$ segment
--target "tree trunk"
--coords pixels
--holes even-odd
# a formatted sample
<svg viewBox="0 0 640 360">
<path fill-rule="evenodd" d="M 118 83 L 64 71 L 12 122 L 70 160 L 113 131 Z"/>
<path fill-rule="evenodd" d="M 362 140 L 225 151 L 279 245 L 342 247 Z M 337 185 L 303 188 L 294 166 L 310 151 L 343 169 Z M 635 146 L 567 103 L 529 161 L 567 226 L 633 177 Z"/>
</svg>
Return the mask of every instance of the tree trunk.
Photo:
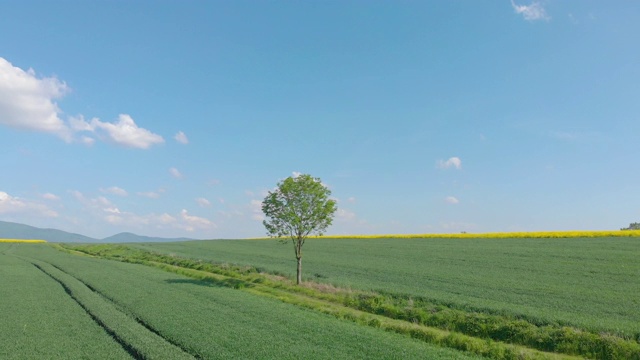
<svg viewBox="0 0 640 360">
<path fill-rule="evenodd" d="M 301 257 L 298 257 L 297 260 L 297 284 L 299 285 L 302 281 L 302 261 Z"/>
</svg>

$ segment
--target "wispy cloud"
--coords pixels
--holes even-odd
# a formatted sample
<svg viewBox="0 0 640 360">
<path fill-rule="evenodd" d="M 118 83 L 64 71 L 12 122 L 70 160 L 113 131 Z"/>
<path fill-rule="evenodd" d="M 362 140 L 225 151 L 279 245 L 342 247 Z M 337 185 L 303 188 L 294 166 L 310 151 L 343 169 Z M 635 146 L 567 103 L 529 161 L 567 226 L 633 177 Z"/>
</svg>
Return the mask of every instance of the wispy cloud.
<svg viewBox="0 0 640 360">
<path fill-rule="evenodd" d="M 60 200 L 60 197 L 54 194 L 50 193 L 46 193 L 42 195 L 42 199 L 43 198 L 47 200 L 56 201 Z"/>
<path fill-rule="evenodd" d="M 54 218 L 58 217 L 58 213 L 47 206 L 38 202 L 33 201 L 12 196 L 5 192 L 0 191 L 0 214 L 6 214 L 10 215 L 15 214 L 23 214 Z"/>
<path fill-rule="evenodd" d="M 120 114 L 117 121 L 113 123 L 100 121 L 97 117 L 87 121 L 81 116 L 70 118 L 69 122 L 72 129 L 78 132 L 82 131 L 94 133 L 99 137 L 110 142 L 127 147 L 143 149 L 147 149 L 154 145 L 164 143 L 162 136 L 153 133 L 143 128 L 138 127 L 130 115 L 126 114 Z M 92 138 L 85 136 L 83 142 L 91 142 Z"/>
<path fill-rule="evenodd" d="M 456 157 L 452 157 L 445 161 L 443 160 L 438 160 L 436 164 L 438 168 L 445 169 L 450 168 L 461 169 L 462 167 L 462 162 L 460 158 Z"/>
<path fill-rule="evenodd" d="M 200 198 L 196 198 L 195 200 L 198 204 L 199 206 L 203 207 L 207 207 L 211 206 L 211 202 L 208 199 L 201 197 Z"/>
<path fill-rule="evenodd" d="M 177 179 L 181 179 L 183 178 L 183 174 L 177 169 L 174 167 L 173 167 L 169 169 L 170 174 L 175 178 Z"/>
<path fill-rule="evenodd" d="M 107 188 L 101 188 L 99 189 L 101 192 L 119 196 L 127 196 L 128 194 L 129 193 L 125 190 L 119 187 L 115 186 Z"/>
<path fill-rule="evenodd" d="M 115 214 L 120 214 L 120 211 L 117 206 L 104 196 L 99 196 L 94 198 L 85 196 L 82 192 L 75 190 L 69 192 L 73 197 L 85 207 L 85 210 L 100 214 L 106 213 L 112 216 Z"/>
<path fill-rule="evenodd" d="M 174 136 L 174 139 L 178 142 L 182 144 L 188 144 L 189 142 L 188 138 L 185 134 L 184 132 L 180 131 Z"/>
<path fill-rule="evenodd" d="M 158 229 L 179 229 L 184 231 L 191 232 L 198 230 L 209 230 L 217 228 L 216 224 L 208 219 L 201 217 L 190 215 L 185 208 L 176 217 L 167 213 L 157 214 L 140 215 L 129 212 L 120 212 L 109 214 L 103 217 L 104 221 L 112 225 L 140 228 L 145 228 L 154 227 Z"/>
<path fill-rule="evenodd" d="M 191 232 L 197 230 L 195 229 L 200 229 L 204 230 L 209 229 L 216 228 L 215 224 L 209 220 L 205 218 L 191 215 L 189 215 L 187 210 L 183 209 L 180 214 L 183 221 L 182 227 L 187 231 Z"/>
<path fill-rule="evenodd" d="M 552 18 L 546 13 L 546 11 L 542 4 L 536 1 L 533 2 L 529 5 L 518 5 L 512 0 L 511 1 L 512 7 L 517 14 L 521 14 L 525 20 L 530 21 L 534 21 L 543 20 L 548 21 Z"/>
<path fill-rule="evenodd" d="M 456 197 L 452 196 L 448 196 L 445 198 L 445 202 L 446 202 L 453 205 L 458 204 L 460 202 Z"/>
</svg>

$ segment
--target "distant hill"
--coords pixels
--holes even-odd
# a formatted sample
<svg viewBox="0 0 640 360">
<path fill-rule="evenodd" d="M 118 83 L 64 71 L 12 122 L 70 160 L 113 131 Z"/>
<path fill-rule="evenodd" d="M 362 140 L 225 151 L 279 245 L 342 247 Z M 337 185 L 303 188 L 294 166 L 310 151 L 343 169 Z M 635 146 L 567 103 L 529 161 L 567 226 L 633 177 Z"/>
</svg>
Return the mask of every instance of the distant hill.
<svg viewBox="0 0 640 360">
<path fill-rule="evenodd" d="M 55 229 L 45 229 L 17 223 L 0 221 L 0 238 L 25 239 L 35 239 L 46 240 L 50 242 L 97 242 L 99 240 L 79 234 L 67 232 Z"/>
<path fill-rule="evenodd" d="M 102 239 L 98 239 L 74 233 L 66 232 L 61 230 L 40 228 L 18 223 L 0 221 L 0 238 L 21 239 L 38 239 L 45 240 L 49 242 L 65 242 L 70 243 L 74 242 L 89 243 L 94 243 L 98 242 L 103 243 L 141 242 L 164 242 L 194 240 L 189 238 L 166 238 L 142 236 L 131 233 L 122 233 Z"/>
<path fill-rule="evenodd" d="M 164 238 L 143 236 L 127 232 L 124 232 L 102 239 L 101 242 L 110 243 L 136 242 L 167 242 L 182 241 L 195 240 L 188 238 Z"/>
</svg>

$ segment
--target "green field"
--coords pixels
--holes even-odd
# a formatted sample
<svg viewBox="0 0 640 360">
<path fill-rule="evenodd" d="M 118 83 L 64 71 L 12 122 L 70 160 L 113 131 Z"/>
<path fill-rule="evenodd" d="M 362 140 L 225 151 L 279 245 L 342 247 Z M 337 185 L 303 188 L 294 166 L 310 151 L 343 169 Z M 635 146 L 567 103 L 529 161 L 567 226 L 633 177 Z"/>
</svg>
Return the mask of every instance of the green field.
<svg viewBox="0 0 640 360">
<path fill-rule="evenodd" d="M 0 298 L 0 309 L 2 309 L 2 322 L 0 326 L 0 358 L 5 359 L 50 358 L 104 358 L 125 359 L 129 357 L 126 351 L 86 314 L 82 307 L 69 296 L 61 286 L 31 263 L 20 258 L 2 253 L 11 248 L 10 244 L 0 244 L 0 287 L 2 291 Z"/>
<path fill-rule="evenodd" d="M 105 359 L 134 357 L 153 359 L 197 358 L 210 359 L 352 359 L 356 358 L 387 359 L 429 358 L 434 359 L 472 359 L 477 357 L 453 350 L 438 347 L 397 334 L 343 320 L 276 300 L 220 286 L 146 266 L 67 254 L 47 245 L 0 245 L 0 267 L 3 292 L 12 296 L 2 296 L 3 311 L 11 310 L 7 321 L 3 318 L 0 346 L 4 358 L 101 358 Z"/>
<path fill-rule="evenodd" d="M 57 357 L 68 352 L 71 358 L 83 358 L 90 352 L 96 358 L 200 358 L 204 359 L 259 358 L 316 358 L 320 359 L 391 358 L 467 359 L 482 356 L 494 359 L 640 359 L 640 285 L 639 240 L 635 238 L 577 238 L 561 239 L 312 239 L 307 242 L 303 259 L 304 287 L 294 286 L 295 259 L 290 245 L 271 240 L 235 240 L 93 245 L 0 244 L 0 280 L 10 294 L 1 303 L 11 310 L 11 327 L 3 327 L 0 347 L 8 358 Z M 74 313 L 63 318 L 68 324 L 20 333 L 20 326 L 27 330 L 41 318 L 57 325 L 56 314 L 21 307 L 23 297 Z M 82 333 L 79 343 L 64 345 L 77 331 Z"/>
<path fill-rule="evenodd" d="M 611 332 L 629 337 L 640 338 L 640 240 L 636 238 L 579 238 L 575 239 L 386 239 L 354 240 L 312 239 L 305 244 L 303 266 L 304 278 L 353 288 L 395 293 L 425 298 L 460 307 L 524 316 L 539 322 L 569 324 L 599 332 Z M 135 244 L 136 247 L 185 257 L 249 265 L 293 277 L 295 273 L 295 260 L 290 244 L 280 244 L 272 240 L 234 240 L 173 243 Z"/>
</svg>

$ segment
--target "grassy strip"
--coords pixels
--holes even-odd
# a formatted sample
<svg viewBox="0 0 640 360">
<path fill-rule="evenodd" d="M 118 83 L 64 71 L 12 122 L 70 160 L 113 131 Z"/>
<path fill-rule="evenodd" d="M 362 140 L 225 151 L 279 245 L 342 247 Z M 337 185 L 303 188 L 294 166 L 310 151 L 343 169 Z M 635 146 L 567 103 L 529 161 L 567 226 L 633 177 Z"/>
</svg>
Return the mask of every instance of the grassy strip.
<svg viewBox="0 0 640 360">
<path fill-rule="evenodd" d="M 180 359 L 193 359 L 194 357 L 168 342 L 160 336 L 154 333 L 121 311 L 112 303 L 90 289 L 83 283 L 74 277 L 45 262 L 34 260 L 28 260 L 48 275 L 60 283 L 71 296 L 106 330 L 135 358 L 144 359 L 159 359 L 163 358 Z"/>
<path fill-rule="evenodd" d="M 147 265 L 218 285 L 236 288 L 258 295 L 271 297 L 287 303 L 314 310 L 363 325 L 372 326 L 399 333 L 433 344 L 460 350 L 495 359 L 517 359 L 522 360 L 533 359 L 579 359 L 569 355 L 547 353 L 516 345 L 479 338 L 395 319 L 362 311 L 329 301 L 315 298 L 310 296 L 272 287 L 254 278 L 249 281 L 224 275 L 158 262 L 142 260 L 138 262 Z"/>
<path fill-rule="evenodd" d="M 375 295 L 364 294 L 348 298 L 349 306 L 368 312 L 383 315 L 387 317 L 459 332 L 478 337 L 519 344 L 534 348 L 539 350 L 584 356 L 588 358 L 605 359 L 640 359 L 640 344 L 632 340 L 625 339 L 609 334 L 596 334 L 568 326 L 546 325 L 539 326 L 524 319 L 509 318 L 505 316 L 486 314 L 478 312 L 469 312 L 435 304 L 423 299 L 416 299 L 392 295 L 373 294 Z"/>
<path fill-rule="evenodd" d="M 117 260 L 151 265 L 192 277 L 214 282 L 220 285 L 236 288 L 245 288 L 265 294 L 270 294 L 282 300 L 303 306 L 315 308 L 319 301 L 323 304 L 317 310 L 357 320 L 362 323 L 378 326 L 401 333 L 408 333 L 415 337 L 422 337 L 435 344 L 466 350 L 462 344 L 454 345 L 454 338 L 460 340 L 461 332 L 466 334 L 463 343 L 476 350 L 469 350 L 475 353 L 496 358 L 512 358 L 513 351 L 505 350 L 509 355 L 502 356 L 502 350 L 496 350 L 495 346 L 479 344 L 490 344 L 496 340 L 511 342 L 543 350 L 607 359 L 637 359 L 640 349 L 637 343 L 611 336 L 602 336 L 567 327 L 538 327 L 523 320 L 516 320 L 503 317 L 455 310 L 440 306 L 435 313 L 433 308 L 425 308 L 433 304 L 422 304 L 400 307 L 402 298 L 396 298 L 370 293 L 347 291 L 343 289 L 315 287 L 298 287 L 280 279 L 259 274 L 255 268 L 216 265 L 204 262 L 151 253 L 116 245 L 96 245 L 92 246 L 70 246 L 74 249 Z M 455 331 L 446 333 L 451 335 L 443 336 L 441 331 L 432 327 Z M 412 323 L 408 329 L 406 320 Z M 429 329 L 424 331 L 415 329 Z"/>
<path fill-rule="evenodd" d="M 28 239 L 0 239 L 0 243 L 44 243 L 48 242 L 46 240 Z"/>
</svg>

